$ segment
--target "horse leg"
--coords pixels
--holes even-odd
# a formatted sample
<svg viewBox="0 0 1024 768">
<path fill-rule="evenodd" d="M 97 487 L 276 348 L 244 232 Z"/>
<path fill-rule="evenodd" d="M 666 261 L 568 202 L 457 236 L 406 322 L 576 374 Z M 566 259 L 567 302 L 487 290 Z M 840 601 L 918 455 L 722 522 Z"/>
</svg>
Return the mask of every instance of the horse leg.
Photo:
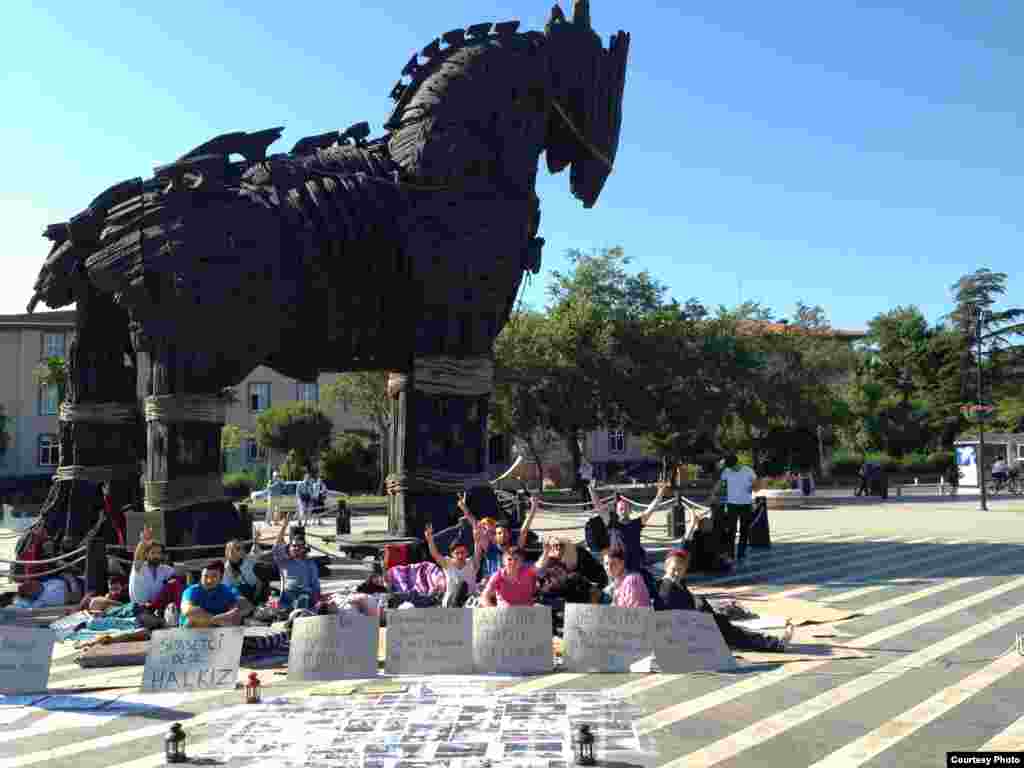
<svg viewBox="0 0 1024 768">
<path fill-rule="evenodd" d="M 222 483 L 221 429 L 226 420 L 226 405 L 212 371 L 210 357 L 168 336 L 149 336 L 140 325 L 133 324 L 133 332 L 139 357 L 138 394 L 143 401 L 146 430 L 146 455 L 144 516 L 146 525 L 152 527 L 155 538 L 170 547 L 189 547 L 204 544 L 219 544 L 240 534 L 240 518 L 232 503 L 225 496 Z"/>
<path fill-rule="evenodd" d="M 51 535 L 62 529 L 68 546 L 77 547 L 82 537 L 94 527 L 104 515 L 100 484 L 109 482 L 114 511 L 139 502 L 138 483 L 140 445 L 138 439 L 139 414 L 135 397 L 134 370 L 124 362 L 130 347 L 127 313 L 110 298 L 87 285 L 77 294 L 76 333 L 68 351 L 66 390 L 59 414 L 60 460 L 50 493 L 41 510 L 41 519 Z M 101 537 L 111 544 L 118 543 L 112 526 L 105 526 L 99 530 Z M 105 591 L 107 585 L 87 584 L 90 591 Z"/>
<path fill-rule="evenodd" d="M 390 470 L 387 480 L 389 499 L 389 533 L 422 539 L 424 526 L 431 523 L 437 532 L 453 524 L 457 518 L 455 494 L 464 491 L 470 492 L 471 511 L 479 518 L 496 514 L 496 500 L 485 473 L 487 420 L 489 400 L 493 385 L 493 363 L 490 357 L 459 358 L 436 356 L 415 359 L 412 372 L 393 377 L 388 390 L 395 401 L 390 438 Z"/>
</svg>

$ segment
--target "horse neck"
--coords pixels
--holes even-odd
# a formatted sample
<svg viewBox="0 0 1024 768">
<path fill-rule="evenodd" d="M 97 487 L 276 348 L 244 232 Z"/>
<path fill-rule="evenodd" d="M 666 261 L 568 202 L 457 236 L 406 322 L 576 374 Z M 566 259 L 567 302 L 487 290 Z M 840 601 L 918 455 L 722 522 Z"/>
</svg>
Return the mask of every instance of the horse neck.
<svg viewBox="0 0 1024 768">
<path fill-rule="evenodd" d="M 388 142 L 390 153 L 407 178 L 418 183 L 452 187 L 481 185 L 524 199 L 533 191 L 539 157 L 545 142 L 548 104 L 547 67 L 543 49 L 519 34 L 504 41 L 492 40 L 447 52 L 443 73 L 440 66 L 432 66 L 427 74 L 413 83 L 411 98 L 404 99 L 391 122 L 394 127 Z"/>
</svg>

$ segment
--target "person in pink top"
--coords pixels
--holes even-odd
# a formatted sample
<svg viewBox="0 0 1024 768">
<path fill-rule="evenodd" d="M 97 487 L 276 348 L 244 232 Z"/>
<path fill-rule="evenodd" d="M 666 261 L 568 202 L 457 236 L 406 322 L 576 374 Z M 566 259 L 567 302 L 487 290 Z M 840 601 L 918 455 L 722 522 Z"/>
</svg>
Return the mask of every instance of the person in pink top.
<svg viewBox="0 0 1024 768">
<path fill-rule="evenodd" d="M 609 588 L 612 592 L 611 606 L 626 608 L 651 608 L 651 598 L 645 583 L 641 575 L 635 572 L 626 572 L 625 553 L 620 549 L 610 548 L 605 551 L 603 560 L 605 568 L 611 581 Z"/>
<path fill-rule="evenodd" d="M 485 607 L 501 607 L 530 606 L 534 604 L 534 595 L 537 589 L 537 573 L 535 568 L 524 565 L 523 551 L 518 546 L 510 546 L 505 549 L 503 554 L 504 566 L 491 577 L 481 596 L 481 604 Z"/>
</svg>

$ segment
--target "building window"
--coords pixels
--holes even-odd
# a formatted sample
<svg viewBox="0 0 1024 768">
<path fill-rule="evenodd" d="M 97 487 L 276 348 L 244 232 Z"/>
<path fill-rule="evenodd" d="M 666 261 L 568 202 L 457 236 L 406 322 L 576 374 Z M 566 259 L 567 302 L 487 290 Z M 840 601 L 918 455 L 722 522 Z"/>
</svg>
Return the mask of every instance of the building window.
<svg viewBox="0 0 1024 768">
<path fill-rule="evenodd" d="M 247 452 L 247 457 L 249 462 L 253 462 L 262 461 L 267 459 L 267 449 L 259 446 L 256 440 L 252 439 L 246 440 Z"/>
<path fill-rule="evenodd" d="M 48 359 L 54 357 L 65 358 L 65 333 L 43 333 L 43 358 Z"/>
<path fill-rule="evenodd" d="M 253 412 L 259 412 L 268 409 L 270 405 L 271 384 L 267 383 L 249 383 L 249 409 Z"/>
<path fill-rule="evenodd" d="M 488 443 L 488 463 L 492 465 L 507 463 L 508 459 L 507 454 L 507 442 L 504 435 L 500 434 L 490 436 Z"/>
<path fill-rule="evenodd" d="M 609 453 L 624 453 L 626 449 L 626 437 L 624 431 L 620 430 L 613 430 L 608 432 L 608 449 Z"/>
<path fill-rule="evenodd" d="M 297 385 L 297 400 L 301 402 L 313 403 L 317 403 L 319 400 L 318 382 L 299 382 Z"/>
<path fill-rule="evenodd" d="M 44 384 L 40 386 L 39 395 L 39 415 L 46 416 L 57 415 L 59 406 L 59 387 L 55 384 Z"/>
<path fill-rule="evenodd" d="M 59 442 L 57 436 L 50 434 L 39 435 L 38 444 L 38 462 L 40 466 L 49 467 L 54 467 L 59 465 Z"/>
</svg>

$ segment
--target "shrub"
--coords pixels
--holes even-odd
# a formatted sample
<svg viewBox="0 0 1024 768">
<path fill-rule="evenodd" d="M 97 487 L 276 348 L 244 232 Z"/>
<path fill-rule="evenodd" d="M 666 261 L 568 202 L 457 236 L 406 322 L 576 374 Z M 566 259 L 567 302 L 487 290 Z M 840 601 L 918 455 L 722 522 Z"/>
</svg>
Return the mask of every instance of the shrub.
<svg viewBox="0 0 1024 768">
<path fill-rule="evenodd" d="M 911 474 L 919 475 L 924 474 L 930 474 L 937 471 L 926 454 L 922 452 L 914 452 L 904 456 L 900 462 L 902 471 Z"/>
<path fill-rule="evenodd" d="M 857 453 L 846 450 L 838 450 L 833 453 L 832 462 L 832 469 L 833 475 L 840 476 L 856 476 L 860 468 L 864 461 L 864 457 Z"/>
<path fill-rule="evenodd" d="M 928 461 L 932 468 L 931 472 L 940 473 L 945 473 L 956 464 L 955 451 L 940 451 L 929 454 Z"/>
<path fill-rule="evenodd" d="M 346 492 L 374 490 L 377 471 L 377 454 L 369 445 L 365 438 L 352 434 L 342 434 L 334 445 L 322 453 L 320 463 L 321 477 L 329 488 Z"/>
<path fill-rule="evenodd" d="M 253 491 L 263 486 L 254 472 L 242 471 L 240 472 L 234 472 L 225 474 L 222 480 L 225 492 L 228 496 L 236 498 L 243 498 L 249 496 Z"/>
<path fill-rule="evenodd" d="M 884 452 L 869 452 L 866 456 L 866 460 L 880 465 L 885 472 L 890 473 L 899 471 L 901 467 L 899 460 Z"/>
</svg>

